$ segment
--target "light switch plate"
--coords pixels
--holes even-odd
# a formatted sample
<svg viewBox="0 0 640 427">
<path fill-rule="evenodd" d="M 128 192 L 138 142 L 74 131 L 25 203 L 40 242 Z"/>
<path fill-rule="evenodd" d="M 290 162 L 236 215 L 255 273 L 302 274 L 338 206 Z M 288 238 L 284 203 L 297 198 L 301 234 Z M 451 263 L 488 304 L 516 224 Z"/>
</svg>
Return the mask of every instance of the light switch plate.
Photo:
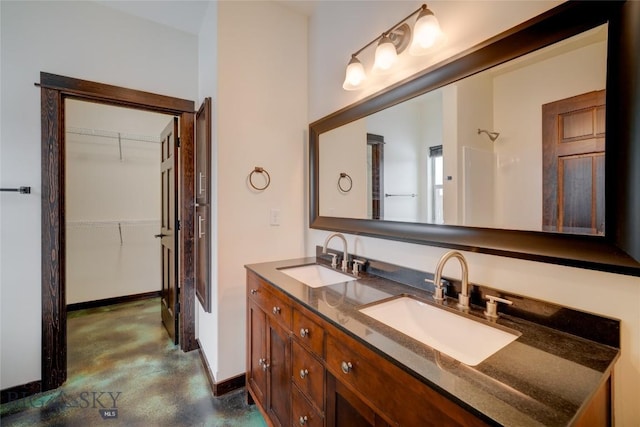
<svg viewBox="0 0 640 427">
<path fill-rule="evenodd" d="M 271 208 L 269 214 L 269 222 L 271 226 L 279 226 L 280 224 L 280 210 L 275 208 Z"/>
</svg>

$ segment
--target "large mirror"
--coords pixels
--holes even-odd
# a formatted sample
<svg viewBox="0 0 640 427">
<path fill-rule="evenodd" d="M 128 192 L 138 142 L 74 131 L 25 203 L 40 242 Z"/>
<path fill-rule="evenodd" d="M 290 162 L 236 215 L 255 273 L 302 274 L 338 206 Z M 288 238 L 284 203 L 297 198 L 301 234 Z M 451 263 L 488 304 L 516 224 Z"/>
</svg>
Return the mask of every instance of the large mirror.
<svg viewBox="0 0 640 427">
<path fill-rule="evenodd" d="M 311 124 L 311 227 L 354 233 L 630 274 L 639 276 L 640 242 L 637 216 L 638 202 L 638 136 L 633 116 L 639 112 L 637 94 L 629 93 L 638 72 L 638 60 L 633 53 L 638 43 L 635 2 L 568 2 L 416 77 Z"/>
</svg>

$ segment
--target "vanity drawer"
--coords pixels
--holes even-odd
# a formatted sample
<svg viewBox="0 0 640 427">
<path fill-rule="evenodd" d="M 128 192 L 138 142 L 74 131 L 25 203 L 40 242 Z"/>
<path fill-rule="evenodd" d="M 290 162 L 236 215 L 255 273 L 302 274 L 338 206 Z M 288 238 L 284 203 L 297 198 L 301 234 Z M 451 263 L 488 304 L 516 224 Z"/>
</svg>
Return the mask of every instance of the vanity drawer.
<svg viewBox="0 0 640 427">
<path fill-rule="evenodd" d="M 414 426 L 458 426 L 471 427 L 488 426 L 484 422 L 457 405 L 444 396 L 430 388 L 348 336 L 336 331 L 326 335 L 326 366 L 336 380 L 352 388 L 352 391 L 386 419 L 391 425 Z M 346 365 L 343 372 L 343 361 Z"/>
<path fill-rule="evenodd" d="M 271 317 L 278 320 L 289 331 L 291 327 L 292 308 L 289 302 L 277 296 L 270 290 L 272 286 L 253 275 L 248 275 L 247 280 L 247 296 L 252 300 Z"/>
<path fill-rule="evenodd" d="M 340 381 L 344 383 L 350 384 L 357 390 L 361 391 L 367 395 L 366 390 L 388 390 L 392 383 L 391 378 L 388 378 L 380 368 L 375 366 L 354 347 L 352 342 L 339 341 L 335 336 L 327 335 L 326 364 L 328 370 Z M 349 344 L 348 348 L 345 344 Z"/>
<path fill-rule="evenodd" d="M 307 350 L 294 340 L 292 341 L 292 375 L 293 381 L 313 402 L 322 412 L 324 409 L 324 377 L 325 377 L 323 365 L 307 351 Z"/>
<path fill-rule="evenodd" d="M 297 310 L 294 310 L 293 315 L 293 325 L 292 330 L 300 342 L 318 356 L 322 358 L 323 354 L 325 338 L 324 337 L 324 329 L 315 322 Z"/>
<path fill-rule="evenodd" d="M 292 425 L 294 426 L 323 427 L 324 423 L 323 417 L 317 412 L 299 389 L 294 385 L 292 388 Z"/>
</svg>

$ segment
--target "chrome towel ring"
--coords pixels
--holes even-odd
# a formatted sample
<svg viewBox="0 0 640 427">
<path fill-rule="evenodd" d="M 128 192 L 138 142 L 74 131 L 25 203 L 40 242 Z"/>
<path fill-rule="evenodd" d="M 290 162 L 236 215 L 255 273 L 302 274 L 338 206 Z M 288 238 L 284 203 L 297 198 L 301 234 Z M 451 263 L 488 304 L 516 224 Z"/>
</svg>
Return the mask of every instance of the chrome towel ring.
<svg viewBox="0 0 640 427">
<path fill-rule="evenodd" d="M 341 172 L 338 181 L 338 186 L 341 192 L 349 192 L 352 188 L 352 181 L 351 177 L 347 174 L 343 172 Z M 343 180 L 348 181 L 347 185 L 343 186 Z"/>
<path fill-rule="evenodd" d="M 264 168 L 256 166 L 252 172 L 250 173 L 248 178 L 250 184 L 253 189 L 260 191 L 265 190 L 270 184 L 270 176 L 269 174 Z M 253 181 L 253 175 L 256 173 L 262 174 L 266 175 L 266 183 L 264 186 L 260 187 L 256 186 Z"/>
</svg>

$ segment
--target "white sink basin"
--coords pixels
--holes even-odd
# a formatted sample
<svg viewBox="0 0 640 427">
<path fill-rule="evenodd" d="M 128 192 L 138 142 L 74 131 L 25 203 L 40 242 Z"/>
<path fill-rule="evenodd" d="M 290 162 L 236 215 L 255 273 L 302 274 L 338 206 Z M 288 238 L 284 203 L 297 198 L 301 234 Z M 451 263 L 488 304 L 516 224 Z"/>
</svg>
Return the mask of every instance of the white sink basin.
<svg viewBox="0 0 640 427">
<path fill-rule="evenodd" d="M 281 272 L 313 288 L 325 286 L 357 280 L 355 277 L 345 274 L 324 266 L 316 264 L 311 264 L 309 265 L 299 266 L 280 269 Z"/>
<path fill-rule="evenodd" d="M 360 309 L 361 312 L 469 366 L 475 366 L 508 344 L 517 339 L 519 335 L 507 332 L 448 311 L 419 301 L 409 297 L 401 297 Z"/>
</svg>

